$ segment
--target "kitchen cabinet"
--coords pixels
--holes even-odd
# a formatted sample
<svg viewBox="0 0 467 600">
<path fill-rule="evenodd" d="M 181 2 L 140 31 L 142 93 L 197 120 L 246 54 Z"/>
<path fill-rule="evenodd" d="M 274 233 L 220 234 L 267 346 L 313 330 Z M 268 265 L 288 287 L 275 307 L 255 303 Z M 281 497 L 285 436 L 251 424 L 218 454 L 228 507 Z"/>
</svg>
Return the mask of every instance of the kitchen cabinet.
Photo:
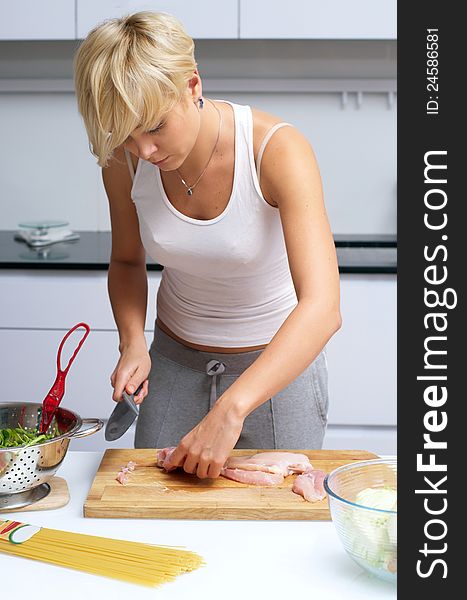
<svg viewBox="0 0 467 600">
<path fill-rule="evenodd" d="M 1 272 L 0 319 L 0 329 L 41 330 L 67 330 L 78 321 L 85 321 L 96 331 L 116 331 L 107 290 L 107 271 L 101 271 L 30 271 L 26 270 L 9 270 Z M 148 273 L 149 285 L 148 294 L 149 298 L 145 329 L 152 332 L 155 319 L 155 298 L 161 277 L 161 271 L 152 271 Z"/>
<path fill-rule="evenodd" d="M 189 34 L 196 39 L 386 39 L 396 39 L 396 0 L 352 0 L 335 0 L 325 3 L 314 0 L 290 0 L 284 10 L 284 3 L 279 0 L 201 0 L 194 2 L 183 0 L 162 0 L 158 2 L 135 0 L 101 0 L 97 2 L 90 0 L 18 0 L 14 3 L 0 2 L 0 40 L 52 40 L 83 39 L 91 29 L 104 20 L 144 10 L 167 12 L 179 18 Z"/>
<path fill-rule="evenodd" d="M 341 274 L 341 311 L 343 323 L 341 329 L 332 337 L 327 346 L 327 357 L 329 373 L 329 389 L 330 399 L 329 422 L 336 425 L 395 426 L 397 417 L 396 410 L 397 392 L 396 388 L 397 302 L 397 283 L 395 274 Z"/>
<path fill-rule="evenodd" d="M 103 20 L 145 10 L 169 13 L 179 18 L 189 35 L 198 39 L 234 39 L 238 37 L 238 0 L 223 0 L 219 2 L 215 0 L 198 0 L 194 2 L 188 2 L 184 0 L 162 0 L 158 2 L 146 2 L 139 0 L 128 0 L 124 1 L 110 0 L 101 0 L 97 3 L 93 0 L 77 0 L 77 39 L 83 39 L 91 29 Z"/>
<path fill-rule="evenodd" d="M 41 401 L 55 378 L 55 357 L 59 343 L 66 331 L 81 320 L 90 324 L 92 331 L 71 369 L 67 384 L 65 405 L 77 411 L 81 416 L 107 418 L 113 408 L 109 378 L 118 359 L 118 337 L 108 297 L 105 271 L 36 271 L 18 270 L 2 270 L 0 278 L 0 345 L 5 350 L 1 366 L 3 398 L 10 400 Z M 396 423 L 396 276 L 389 274 L 341 274 L 341 299 L 343 326 L 327 344 L 330 402 L 329 423 L 337 428 L 332 435 L 338 435 L 341 427 L 374 427 L 393 428 Z M 148 345 L 152 339 L 155 316 L 155 299 L 161 276 L 161 271 L 150 271 L 148 311 L 145 328 Z"/>
<path fill-rule="evenodd" d="M 75 0 L 15 0 L 15 2 L 1 1 L 0 6 L 0 40 L 62 40 L 75 39 Z"/>
<path fill-rule="evenodd" d="M 240 38 L 245 39 L 397 39 L 396 29 L 397 23 L 396 15 L 397 4 L 396 0 L 332 0 L 328 2 L 317 0 L 290 0 L 285 4 L 280 0 L 240 0 Z"/>
<path fill-rule="evenodd" d="M 42 402 L 56 378 L 56 357 L 59 344 L 66 331 L 61 329 L 45 330 L 32 329 L 24 330 L 0 330 L 0 343 L 3 348 L 9 348 L 3 354 L 0 372 L 2 376 L 2 401 L 13 402 Z M 66 379 L 65 392 L 62 405 L 76 412 L 83 418 L 98 418 L 107 419 L 115 406 L 112 396 L 113 390 L 110 383 L 110 378 L 119 358 L 118 346 L 119 340 L 117 331 L 106 331 L 92 330 L 72 365 Z M 62 353 L 62 366 L 66 366 L 80 336 L 76 336 L 74 343 L 69 339 Z M 152 332 L 145 332 L 148 345 L 152 342 Z M 79 316 L 73 320 L 72 325 L 79 321 Z"/>
<path fill-rule="evenodd" d="M 111 394 L 110 376 L 118 360 L 118 347 L 119 339 L 107 294 L 106 271 L 84 272 L 45 271 L 40 273 L 20 270 L 3 272 L 1 276 L 0 315 L 0 345 L 2 352 L 0 371 L 3 382 L 3 401 L 16 401 L 41 402 L 55 380 L 56 356 L 59 344 L 67 330 L 80 321 L 88 322 L 91 332 L 71 368 L 66 383 L 66 394 L 62 404 L 84 417 L 94 417 L 107 418 L 114 407 Z M 149 285 L 149 299 L 145 330 L 148 346 L 152 340 L 155 317 L 155 298 L 161 275 L 160 271 L 148 273 Z M 62 364 L 66 363 L 74 349 L 72 336 L 64 349 Z M 77 331 L 75 345 L 82 334 Z"/>
</svg>

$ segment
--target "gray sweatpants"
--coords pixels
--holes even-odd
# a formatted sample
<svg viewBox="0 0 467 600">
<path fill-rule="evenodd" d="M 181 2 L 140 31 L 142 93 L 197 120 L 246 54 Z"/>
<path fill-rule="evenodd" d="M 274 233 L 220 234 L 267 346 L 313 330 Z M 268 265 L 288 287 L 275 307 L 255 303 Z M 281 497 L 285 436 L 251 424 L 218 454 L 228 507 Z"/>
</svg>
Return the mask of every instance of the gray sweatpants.
<svg viewBox="0 0 467 600">
<path fill-rule="evenodd" d="M 136 427 L 135 448 L 160 448 L 177 445 L 182 437 L 196 426 L 209 411 L 215 401 L 255 360 L 264 350 L 230 354 L 202 352 L 180 344 L 156 326 L 154 339 L 150 349 L 152 366 L 149 377 L 149 393 L 141 405 Z M 327 422 L 328 394 L 326 358 L 323 351 L 304 372 L 280 392 L 260 406 L 245 419 L 244 426 L 235 448 L 268 449 L 318 449 L 322 447 Z"/>
</svg>

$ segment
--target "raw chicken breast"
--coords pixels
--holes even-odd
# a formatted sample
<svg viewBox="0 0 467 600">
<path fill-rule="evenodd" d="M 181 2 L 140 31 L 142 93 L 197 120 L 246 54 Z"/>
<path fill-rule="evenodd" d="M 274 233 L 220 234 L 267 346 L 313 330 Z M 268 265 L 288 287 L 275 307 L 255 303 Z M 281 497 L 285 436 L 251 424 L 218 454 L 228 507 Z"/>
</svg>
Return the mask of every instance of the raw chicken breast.
<svg viewBox="0 0 467 600">
<path fill-rule="evenodd" d="M 244 483 L 252 485 L 262 485 L 269 486 L 280 485 L 286 476 L 295 473 L 303 473 L 304 471 L 311 470 L 312 466 L 307 456 L 302 454 L 283 452 L 266 452 L 248 456 L 229 457 L 222 470 L 221 475 L 227 478 Z"/>
<path fill-rule="evenodd" d="M 320 501 L 325 497 L 325 493 L 323 485 L 324 478 L 326 474 L 323 471 L 310 469 L 304 473 L 297 476 L 293 484 L 292 491 L 304 497 L 305 500 L 312 502 Z"/>
<path fill-rule="evenodd" d="M 178 467 L 173 467 L 167 468 L 169 462 L 172 454 L 176 447 L 168 447 L 158 451 L 156 457 L 156 465 L 161 468 L 165 469 L 167 471 L 173 470 Z"/>
<path fill-rule="evenodd" d="M 120 470 L 117 475 L 116 480 L 123 485 L 126 485 L 128 482 L 128 476 L 129 472 L 131 472 L 135 470 L 136 464 L 134 461 L 129 461 L 126 466 L 122 466 Z"/>
<path fill-rule="evenodd" d="M 280 484 L 284 481 L 284 476 L 280 473 L 277 474 L 260 471 L 245 470 L 239 469 L 223 468 L 220 474 L 229 479 L 242 483 L 261 486 L 276 486 Z"/>
<path fill-rule="evenodd" d="M 128 478 L 126 474 L 121 471 L 117 474 L 116 480 L 123 485 L 126 485 L 128 482 Z"/>
<path fill-rule="evenodd" d="M 297 453 L 281 452 L 264 452 L 248 456 L 239 456 L 229 457 L 221 471 L 221 475 L 229 479 L 250 485 L 267 486 L 276 486 L 281 484 L 288 475 L 307 472 L 320 473 L 319 471 L 313 471 L 313 467 L 306 455 Z M 172 470 L 177 467 L 167 467 L 175 447 L 168 447 L 158 451 L 156 459 L 157 466 L 166 470 Z M 308 488 L 310 484 L 306 480 L 304 484 Z"/>
<path fill-rule="evenodd" d="M 242 456 L 230 457 L 224 465 L 224 469 L 240 469 L 246 471 L 261 471 L 267 473 L 280 474 L 284 477 L 294 473 L 302 473 L 309 469 L 313 468 L 307 456 L 303 454 L 283 452 L 265 452 L 249 456 Z"/>
</svg>

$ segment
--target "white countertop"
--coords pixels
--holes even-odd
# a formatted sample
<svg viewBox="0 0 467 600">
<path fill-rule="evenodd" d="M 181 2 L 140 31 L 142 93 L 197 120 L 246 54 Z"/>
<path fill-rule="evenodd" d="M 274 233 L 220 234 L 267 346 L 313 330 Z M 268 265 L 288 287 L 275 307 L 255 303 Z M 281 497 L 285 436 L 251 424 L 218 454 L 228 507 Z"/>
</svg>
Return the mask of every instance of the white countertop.
<svg viewBox="0 0 467 600">
<path fill-rule="evenodd" d="M 150 543 L 182 546 L 203 556 L 207 566 L 179 577 L 174 581 L 153 589 L 16 557 L 0 554 L 0 572 L 2 576 L 2 592 L 11 592 L 20 590 L 24 593 L 41 590 L 40 582 L 44 582 L 43 595 L 49 600 L 107 600 L 127 600 L 131 597 L 139 599 L 201 600 L 237 600 L 241 597 L 276 599 L 309 597 L 330 600 L 396 599 L 396 586 L 372 577 L 351 560 L 344 550 L 331 522 L 277 521 L 203 521 L 140 519 L 92 519 L 83 517 L 82 507 L 102 457 L 102 452 L 83 452 L 69 451 L 57 474 L 67 480 L 71 498 L 67 506 L 56 510 L 9 513 L 0 513 L 1 518 L 12 518 L 45 527 Z"/>
</svg>

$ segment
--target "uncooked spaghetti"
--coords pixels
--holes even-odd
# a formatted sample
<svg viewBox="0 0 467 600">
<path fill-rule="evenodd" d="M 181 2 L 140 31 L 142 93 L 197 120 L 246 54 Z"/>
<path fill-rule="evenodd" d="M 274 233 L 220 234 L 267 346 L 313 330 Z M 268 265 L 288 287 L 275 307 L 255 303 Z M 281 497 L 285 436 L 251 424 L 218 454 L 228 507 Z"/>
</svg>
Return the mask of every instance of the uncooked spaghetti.
<svg viewBox="0 0 467 600">
<path fill-rule="evenodd" d="M 45 528 L 34 528 L 36 532 L 28 539 L 17 544 L 9 533 L 17 523 L 18 536 L 29 537 L 23 533 L 29 526 L 13 521 L 0 521 L 0 533 L 7 532 L 0 539 L 0 552 L 35 560 L 142 585 L 153 587 L 175 579 L 179 575 L 193 570 L 204 564 L 203 559 L 196 553 L 175 547 L 156 545 L 75 533 Z"/>
</svg>

